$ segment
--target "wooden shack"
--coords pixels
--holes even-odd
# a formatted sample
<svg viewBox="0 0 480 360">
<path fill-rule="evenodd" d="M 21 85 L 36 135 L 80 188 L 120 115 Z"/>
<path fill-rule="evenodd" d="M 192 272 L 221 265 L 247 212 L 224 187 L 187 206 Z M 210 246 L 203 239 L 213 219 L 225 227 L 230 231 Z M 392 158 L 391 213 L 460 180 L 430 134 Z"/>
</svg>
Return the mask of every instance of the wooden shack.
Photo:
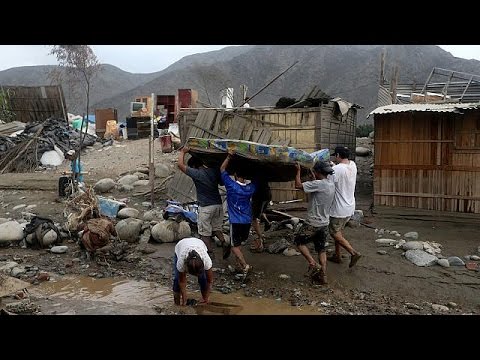
<svg viewBox="0 0 480 360">
<path fill-rule="evenodd" d="M 355 139 L 356 117 L 358 105 L 351 104 L 341 99 L 336 99 L 323 104 L 319 107 L 315 107 L 288 109 L 262 109 L 248 108 L 224 109 L 182 109 L 178 115 L 179 130 L 181 139 L 183 144 L 189 137 L 236 139 L 251 141 L 266 144 L 276 144 L 289 146 L 309 152 L 325 148 L 333 149 L 338 145 L 344 145 L 355 149 Z M 195 189 L 192 181 L 185 175 L 178 173 L 171 183 L 176 185 L 169 190 L 169 195 L 179 201 L 192 201 L 195 196 Z M 271 183 L 273 201 L 285 201 L 302 198 L 304 193 L 296 189 L 293 182 L 286 183 Z"/>
<path fill-rule="evenodd" d="M 3 105 L 11 116 L 7 121 L 17 121 L 26 123 L 36 121 L 43 121 L 50 117 L 61 118 L 67 120 L 67 112 L 64 94 L 61 85 L 53 86 L 39 86 L 35 87 L 17 86 L 0 86 L 0 94 L 3 101 Z"/>
<path fill-rule="evenodd" d="M 445 104 L 416 104 L 390 105 L 379 107 L 370 113 L 374 115 L 375 137 L 374 196 L 374 205 L 469 213 L 480 213 L 480 103 L 447 103 Z"/>
</svg>

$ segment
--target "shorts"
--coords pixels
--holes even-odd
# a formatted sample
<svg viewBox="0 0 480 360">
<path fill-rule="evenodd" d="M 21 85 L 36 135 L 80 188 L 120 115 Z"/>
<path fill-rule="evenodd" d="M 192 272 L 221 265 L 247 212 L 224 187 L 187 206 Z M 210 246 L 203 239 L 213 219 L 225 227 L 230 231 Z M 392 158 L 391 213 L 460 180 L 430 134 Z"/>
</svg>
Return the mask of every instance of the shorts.
<svg viewBox="0 0 480 360">
<path fill-rule="evenodd" d="M 241 243 L 247 240 L 249 236 L 249 233 L 251 225 L 250 223 L 246 224 L 238 223 L 231 223 L 230 226 L 230 233 L 231 243 L 233 247 L 237 247 L 241 245 Z"/>
<path fill-rule="evenodd" d="M 262 200 L 264 201 L 258 200 L 260 201 L 254 200 L 252 202 L 252 215 L 253 219 L 260 219 L 261 214 L 265 212 L 268 204 L 270 202 L 267 200 Z"/>
<path fill-rule="evenodd" d="M 304 222 L 296 232 L 294 237 L 294 241 L 296 245 L 305 245 L 313 241 L 315 249 L 318 253 L 325 252 L 325 245 L 328 238 L 328 225 L 320 227 L 315 227 Z"/>
<path fill-rule="evenodd" d="M 199 235 L 204 236 L 211 236 L 214 232 L 222 230 L 223 220 L 224 214 L 222 204 L 216 205 L 211 205 L 203 207 L 199 207 L 198 219 L 197 220 L 198 231 Z"/>
<path fill-rule="evenodd" d="M 329 231 L 332 236 L 336 233 L 339 232 L 344 229 L 346 225 L 350 219 L 350 217 L 340 218 L 331 217 L 330 215 Z"/>
</svg>

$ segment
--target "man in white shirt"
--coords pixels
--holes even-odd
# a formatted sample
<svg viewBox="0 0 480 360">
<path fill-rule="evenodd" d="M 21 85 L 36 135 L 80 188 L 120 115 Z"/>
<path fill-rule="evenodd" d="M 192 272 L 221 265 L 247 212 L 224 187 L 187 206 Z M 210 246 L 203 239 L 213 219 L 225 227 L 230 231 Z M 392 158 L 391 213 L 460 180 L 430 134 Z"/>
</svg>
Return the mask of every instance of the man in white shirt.
<svg viewBox="0 0 480 360">
<path fill-rule="evenodd" d="M 182 239 L 176 244 L 173 267 L 174 267 L 174 279 L 173 283 L 174 301 L 176 305 L 185 305 L 187 300 L 186 289 L 186 276 L 187 272 L 192 275 L 197 276 L 203 300 L 199 303 L 208 303 L 213 281 L 212 261 L 207 252 L 207 248 L 204 242 L 200 239 L 192 237 Z"/>
<path fill-rule="evenodd" d="M 362 255 L 352 247 L 348 241 L 343 236 L 342 231 L 353 214 L 355 210 L 355 199 L 354 195 L 356 182 L 357 168 L 355 162 L 349 160 L 350 151 L 347 147 L 341 146 L 336 146 L 334 154 L 337 165 L 333 166 L 334 174 L 333 178 L 335 186 L 335 193 L 333 203 L 330 212 L 330 222 L 329 227 L 330 235 L 335 239 L 335 254 L 329 260 L 337 263 L 341 263 L 340 246 L 346 249 L 351 255 L 349 267 L 353 267 Z"/>
</svg>

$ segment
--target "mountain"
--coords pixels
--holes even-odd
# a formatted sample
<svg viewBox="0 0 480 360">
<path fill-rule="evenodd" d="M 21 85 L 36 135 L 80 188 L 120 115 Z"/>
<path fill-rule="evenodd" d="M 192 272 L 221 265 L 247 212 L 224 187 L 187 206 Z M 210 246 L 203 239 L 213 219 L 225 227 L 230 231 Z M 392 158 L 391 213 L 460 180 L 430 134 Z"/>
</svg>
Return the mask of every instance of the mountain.
<svg viewBox="0 0 480 360">
<path fill-rule="evenodd" d="M 156 78 L 139 86 L 100 102 L 95 106 L 102 107 L 116 106 L 122 116 L 126 115 L 129 103 L 135 96 L 152 93 L 161 94 L 176 94 L 177 88 L 193 88 L 197 90 L 201 101 L 218 105 L 220 101 L 220 89 L 227 87 L 234 88 L 238 96 L 240 85 L 245 83 L 249 89 L 248 94 L 252 95 L 297 60 L 296 65 L 251 101 L 251 105 L 273 105 L 282 96 L 298 98 L 316 85 L 328 94 L 334 97 L 338 96 L 365 107 L 358 112 L 358 125 L 372 121 L 366 118 L 367 114 L 376 107 L 377 96 L 380 73 L 380 59 L 382 51 L 386 51 L 386 66 L 385 77 L 390 81 L 395 64 L 399 66 L 399 82 L 413 82 L 423 84 L 434 67 L 480 74 L 480 61 L 456 58 L 436 45 L 280 45 L 259 45 L 228 48 L 212 52 L 188 56 L 166 69 Z"/>
<path fill-rule="evenodd" d="M 281 96 L 298 98 L 315 85 L 331 96 L 338 97 L 365 107 L 358 112 L 358 125 L 367 122 L 366 115 L 375 108 L 380 74 L 380 59 L 382 51 L 386 51 L 386 65 L 385 78 L 390 81 L 395 64 L 399 66 L 399 83 L 414 82 L 421 85 L 425 82 L 433 67 L 437 67 L 470 73 L 480 74 L 480 61 L 457 58 L 435 45 L 251 45 L 228 47 L 215 51 L 187 56 L 160 72 L 149 74 L 131 74 L 109 65 L 104 65 L 105 71 L 94 84 L 92 102 L 94 108 L 117 107 L 120 119 L 126 116 L 130 102 L 137 96 L 152 94 L 176 94 L 178 88 L 190 88 L 198 90 L 200 101 L 219 106 L 220 100 L 220 90 L 226 87 L 234 88 L 238 103 L 240 85 L 244 84 L 248 86 L 248 94 L 251 96 L 284 70 L 297 61 L 296 65 L 274 82 L 251 101 L 250 105 L 274 105 Z M 24 85 L 39 85 L 35 78 L 42 78 L 38 74 L 43 67 L 29 67 L 32 69 L 16 68 L 0 72 L 0 84 L 15 85 L 15 81 L 31 82 Z"/>
</svg>

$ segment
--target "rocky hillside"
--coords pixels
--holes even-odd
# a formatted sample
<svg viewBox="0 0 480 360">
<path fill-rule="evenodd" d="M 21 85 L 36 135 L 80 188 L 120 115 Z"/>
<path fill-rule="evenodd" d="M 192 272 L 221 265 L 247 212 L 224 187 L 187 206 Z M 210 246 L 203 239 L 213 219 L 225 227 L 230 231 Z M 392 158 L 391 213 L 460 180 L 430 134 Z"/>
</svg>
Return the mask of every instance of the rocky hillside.
<svg viewBox="0 0 480 360">
<path fill-rule="evenodd" d="M 201 101 L 219 106 L 220 98 L 219 92 L 222 88 L 233 87 L 238 97 L 240 85 L 246 84 L 250 95 L 257 91 L 297 60 L 298 64 L 251 101 L 251 105 L 273 105 L 282 96 L 297 98 L 316 85 L 331 96 L 338 96 L 361 105 L 365 108 L 359 111 L 358 124 L 365 123 L 367 113 L 375 108 L 379 81 L 380 53 L 386 49 L 386 78 L 390 80 L 395 63 L 399 66 L 400 82 L 409 82 L 414 81 L 420 84 L 425 81 L 433 67 L 438 67 L 471 73 L 480 74 L 480 61 L 456 58 L 439 47 L 431 45 L 257 45 L 253 46 L 227 47 L 220 50 L 185 57 L 160 72 L 151 74 L 131 74 L 109 65 L 104 66 L 105 71 L 99 77 L 93 85 L 92 103 L 96 108 L 117 107 L 121 118 L 126 116 L 129 104 L 135 96 L 153 93 L 160 94 L 175 94 L 178 88 L 193 88 L 197 90 Z M 16 68 L 0 72 L 0 84 L 11 85 L 36 85 L 45 83 L 45 71 L 48 67 L 38 67 Z M 67 102 L 71 110 L 74 102 L 67 97 Z"/>
</svg>

